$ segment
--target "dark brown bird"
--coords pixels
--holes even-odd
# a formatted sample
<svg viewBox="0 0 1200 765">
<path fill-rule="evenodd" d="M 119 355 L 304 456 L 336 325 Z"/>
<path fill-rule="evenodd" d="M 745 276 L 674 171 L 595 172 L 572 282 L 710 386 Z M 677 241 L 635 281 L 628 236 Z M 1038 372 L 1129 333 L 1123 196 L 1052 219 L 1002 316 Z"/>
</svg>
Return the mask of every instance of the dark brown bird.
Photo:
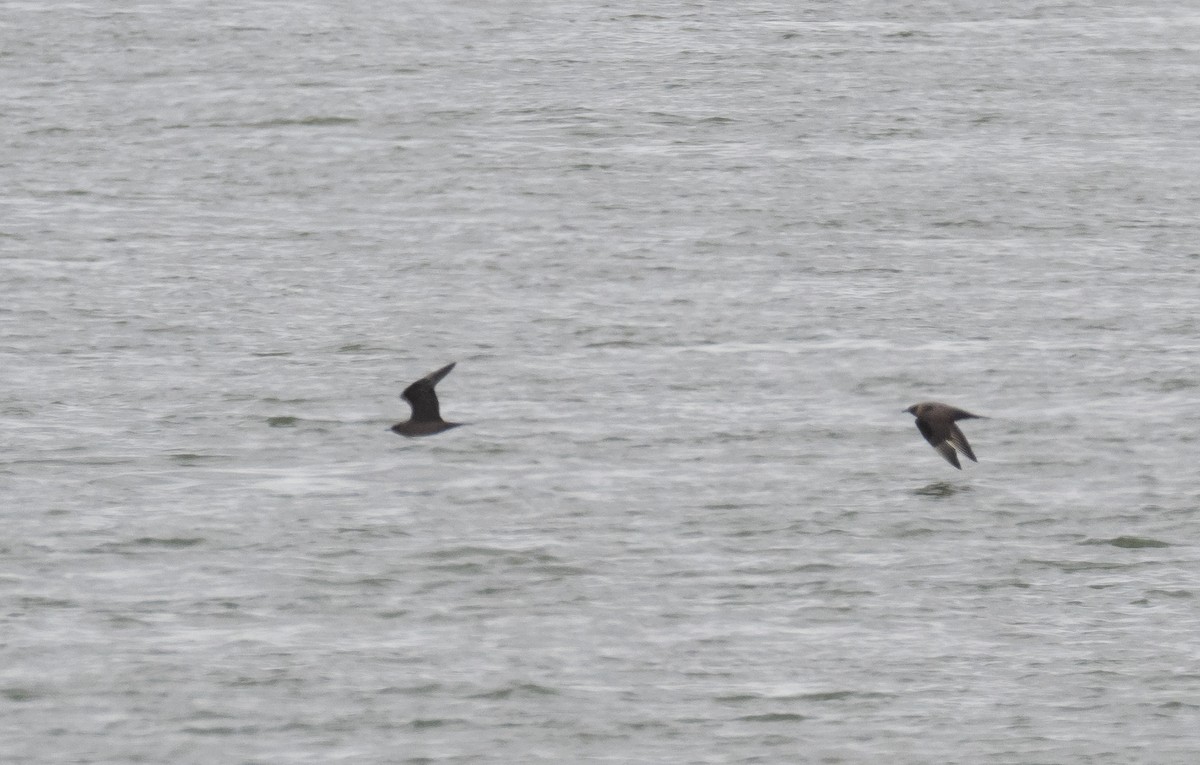
<svg viewBox="0 0 1200 765">
<path fill-rule="evenodd" d="M 443 421 L 440 415 L 438 399 L 435 392 L 435 385 L 455 367 L 456 361 L 411 384 L 403 391 L 402 396 L 410 405 L 412 413 L 408 421 L 395 424 L 390 428 L 393 432 L 408 437 L 431 435 L 457 427 L 462 424 Z"/>
<path fill-rule="evenodd" d="M 926 440 L 954 467 L 962 470 L 955 448 L 973 461 L 978 462 L 965 436 L 954 422 L 965 419 L 988 419 L 949 405 L 937 402 L 922 402 L 903 410 L 916 416 L 916 425 Z"/>
</svg>

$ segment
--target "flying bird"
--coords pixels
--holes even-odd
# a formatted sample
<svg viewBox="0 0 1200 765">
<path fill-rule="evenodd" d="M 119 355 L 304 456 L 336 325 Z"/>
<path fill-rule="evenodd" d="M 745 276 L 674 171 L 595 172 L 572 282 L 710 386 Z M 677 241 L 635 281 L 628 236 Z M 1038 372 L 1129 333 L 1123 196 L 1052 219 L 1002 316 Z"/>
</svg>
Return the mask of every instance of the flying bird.
<svg viewBox="0 0 1200 765">
<path fill-rule="evenodd" d="M 956 449 L 974 462 L 978 462 L 965 436 L 954 422 L 965 419 L 986 418 L 946 404 L 937 402 L 922 402 L 903 410 L 916 416 L 916 424 L 923 437 L 953 466 L 961 471 L 961 465 L 957 456 Z"/>
<path fill-rule="evenodd" d="M 408 421 L 395 424 L 390 428 L 393 432 L 408 437 L 431 435 L 457 427 L 463 423 L 453 423 L 444 421 L 440 415 L 438 399 L 435 392 L 435 385 L 455 367 L 456 361 L 442 368 L 411 384 L 403 391 L 402 396 L 410 405 L 412 413 Z"/>
</svg>

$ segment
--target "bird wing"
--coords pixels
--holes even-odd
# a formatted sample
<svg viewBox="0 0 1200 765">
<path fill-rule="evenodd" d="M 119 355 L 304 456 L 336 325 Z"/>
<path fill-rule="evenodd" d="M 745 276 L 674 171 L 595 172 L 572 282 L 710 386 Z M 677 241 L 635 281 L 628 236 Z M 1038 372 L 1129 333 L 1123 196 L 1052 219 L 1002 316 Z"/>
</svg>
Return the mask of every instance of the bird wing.
<svg viewBox="0 0 1200 765">
<path fill-rule="evenodd" d="M 916 425 L 923 436 L 928 442 L 935 447 L 945 440 L 945 436 L 935 432 L 933 425 L 927 420 L 917 416 Z"/>
<path fill-rule="evenodd" d="M 955 423 L 949 423 L 949 429 L 948 440 L 955 447 L 973 461 L 978 462 L 965 436 Z"/>
<path fill-rule="evenodd" d="M 916 423 L 919 430 L 924 437 L 935 449 L 941 455 L 953 466 L 961 470 L 961 465 L 958 459 L 953 443 L 953 434 L 947 429 L 947 425 L 955 431 L 959 430 L 950 421 L 933 423 L 923 418 L 917 417 Z"/>
<path fill-rule="evenodd" d="M 945 408 L 945 412 L 952 421 L 967 419 L 987 419 L 986 417 L 980 416 L 958 408 L 946 405 Z"/>
<path fill-rule="evenodd" d="M 935 449 L 954 467 L 961 470 L 961 466 L 954 448 L 949 441 L 944 441 L 939 444 L 935 445 Z"/>
<path fill-rule="evenodd" d="M 412 409 L 412 422 L 441 422 L 439 404 L 435 391 L 435 385 L 454 368 L 456 361 L 411 384 L 403 391 L 402 396 L 410 405 Z"/>
</svg>

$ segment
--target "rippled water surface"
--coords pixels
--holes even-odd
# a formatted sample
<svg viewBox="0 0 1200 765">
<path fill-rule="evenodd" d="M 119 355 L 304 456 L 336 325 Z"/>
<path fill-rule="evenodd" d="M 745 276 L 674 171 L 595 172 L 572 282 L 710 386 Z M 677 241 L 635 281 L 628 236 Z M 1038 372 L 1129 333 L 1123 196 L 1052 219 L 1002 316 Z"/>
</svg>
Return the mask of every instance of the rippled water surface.
<svg viewBox="0 0 1200 765">
<path fill-rule="evenodd" d="M 1200 426 L 1200 175 L 1196 174 L 1200 16 L 1186 4 L 639 3 L 172 3 L 12 3 L 1 20 L 0 363 L 0 759 L 14 763 L 1193 763 L 1200 748 L 1197 431 Z M 922 441 L 904 407 L 933 398 L 991 417 L 962 423 L 981 461 L 956 472 Z M 430 439 L 402 440 L 386 429 L 406 413 L 403 385 L 457 359 L 440 388 L 444 416 L 470 425 Z"/>
</svg>

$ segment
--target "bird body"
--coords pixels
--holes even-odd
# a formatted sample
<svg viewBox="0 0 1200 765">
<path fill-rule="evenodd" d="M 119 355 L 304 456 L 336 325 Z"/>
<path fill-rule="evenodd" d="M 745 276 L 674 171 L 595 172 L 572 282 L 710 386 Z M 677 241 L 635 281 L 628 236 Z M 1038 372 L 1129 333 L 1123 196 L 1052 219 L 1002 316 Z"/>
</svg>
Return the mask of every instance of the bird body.
<svg viewBox="0 0 1200 765">
<path fill-rule="evenodd" d="M 940 402 L 922 402 L 903 410 L 915 416 L 918 429 L 929 444 L 954 467 L 962 469 L 956 452 L 960 452 L 973 461 L 978 462 L 965 436 L 955 423 L 959 420 L 968 419 L 988 419 Z"/>
<path fill-rule="evenodd" d="M 455 367 L 456 361 L 411 384 L 403 391 L 402 396 L 409 404 L 412 410 L 412 415 L 408 421 L 395 424 L 390 428 L 393 432 L 408 437 L 431 435 L 457 427 L 462 424 L 447 422 L 441 418 L 439 404 L 435 390 L 435 385 Z"/>
</svg>

